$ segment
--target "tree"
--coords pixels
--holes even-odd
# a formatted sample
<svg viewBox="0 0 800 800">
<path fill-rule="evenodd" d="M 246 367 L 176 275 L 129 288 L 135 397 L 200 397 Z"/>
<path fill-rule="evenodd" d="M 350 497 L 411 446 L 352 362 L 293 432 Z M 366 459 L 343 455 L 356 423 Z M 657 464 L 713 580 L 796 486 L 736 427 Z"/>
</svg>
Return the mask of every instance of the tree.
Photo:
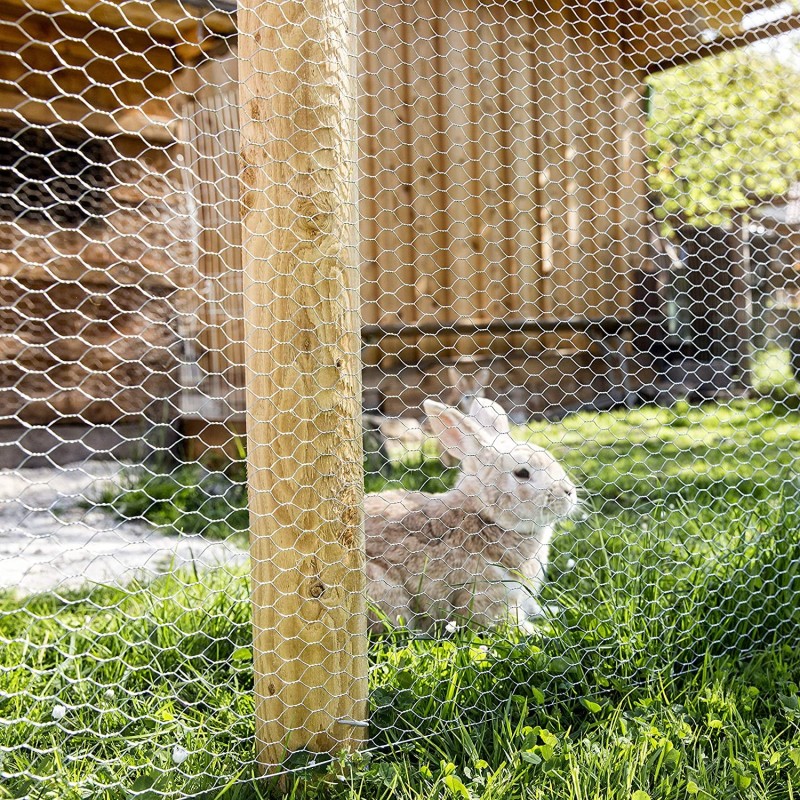
<svg viewBox="0 0 800 800">
<path fill-rule="evenodd" d="M 649 83 L 651 107 L 649 126 L 650 186 L 655 195 L 657 219 L 681 218 L 695 225 L 721 224 L 734 210 L 745 209 L 756 202 L 785 194 L 791 184 L 800 178 L 800 72 L 791 65 L 791 61 L 750 47 L 706 59 L 653 76 Z"/>
</svg>

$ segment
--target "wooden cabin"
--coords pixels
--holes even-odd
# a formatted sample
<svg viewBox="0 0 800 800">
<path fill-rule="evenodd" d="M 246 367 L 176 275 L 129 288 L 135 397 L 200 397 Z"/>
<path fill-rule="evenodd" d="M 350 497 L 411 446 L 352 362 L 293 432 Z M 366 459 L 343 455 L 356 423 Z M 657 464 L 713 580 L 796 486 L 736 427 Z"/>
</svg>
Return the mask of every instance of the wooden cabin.
<svg viewBox="0 0 800 800">
<path fill-rule="evenodd" d="M 644 78 L 650 72 L 797 27 L 796 13 L 759 25 L 745 24 L 745 16 L 772 3 L 731 0 L 619 0 L 615 2 L 478 2 L 474 0 L 363 0 L 359 6 L 360 216 L 365 403 L 391 414 L 404 413 L 445 385 L 441 369 L 469 356 L 497 377 L 489 388 L 527 414 L 603 396 L 612 401 L 647 377 L 645 362 L 628 375 L 624 355 L 635 348 L 634 298 L 638 276 L 648 271 Z M 0 337 L 0 464 L 71 460 L 89 451 L 130 453 L 147 437 L 151 448 L 169 447 L 178 435 L 209 444 L 242 429 L 243 413 L 235 8 L 226 0 L 0 0 L 0 192 L 0 290 L 4 299 Z"/>
</svg>

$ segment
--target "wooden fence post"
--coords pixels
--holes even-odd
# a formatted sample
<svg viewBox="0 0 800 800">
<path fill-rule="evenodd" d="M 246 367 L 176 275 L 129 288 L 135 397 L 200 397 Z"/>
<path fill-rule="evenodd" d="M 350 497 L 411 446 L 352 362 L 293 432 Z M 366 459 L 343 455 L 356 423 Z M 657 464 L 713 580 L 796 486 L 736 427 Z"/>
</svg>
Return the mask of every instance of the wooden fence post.
<svg viewBox="0 0 800 800">
<path fill-rule="evenodd" d="M 259 763 L 266 773 L 277 770 L 288 753 L 304 749 L 332 753 L 357 747 L 365 735 L 367 679 L 360 378 L 359 301 L 355 243 L 355 157 L 356 131 L 353 26 L 355 15 L 352 0 L 239 0 L 239 33 L 242 176 L 242 226 L 246 337 L 248 452 L 253 592 L 256 737 Z"/>
</svg>

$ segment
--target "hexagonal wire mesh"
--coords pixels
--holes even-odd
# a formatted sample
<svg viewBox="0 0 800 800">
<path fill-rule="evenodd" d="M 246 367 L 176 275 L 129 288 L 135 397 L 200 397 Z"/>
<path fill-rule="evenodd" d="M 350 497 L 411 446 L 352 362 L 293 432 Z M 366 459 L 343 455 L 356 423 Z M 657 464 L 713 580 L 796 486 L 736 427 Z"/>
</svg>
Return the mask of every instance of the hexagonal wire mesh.
<svg viewBox="0 0 800 800">
<path fill-rule="evenodd" d="M 260 523 L 247 511 L 246 461 L 258 508 L 270 508 L 271 527 L 297 536 L 297 564 L 282 569 L 319 582 L 319 592 L 297 599 L 296 642 L 287 649 L 267 637 L 261 667 L 294 684 L 295 713 L 315 701 L 312 670 L 360 649 L 358 632 L 331 640 L 342 652 L 314 651 L 333 563 L 307 564 L 332 523 L 321 511 L 354 487 L 336 480 L 363 432 L 369 609 L 369 749 L 467 729 L 501 710 L 523 721 L 530 706 L 581 701 L 586 712 L 652 676 L 655 664 L 691 671 L 710 655 L 759 651 L 797 637 L 798 18 L 792 3 L 468 3 L 436 0 L 363 0 L 357 11 L 358 113 L 325 97 L 348 63 L 331 50 L 329 5 L 288 33 L 301 5 L 286 2 L 281 36 L 263 22 L 256 50 L 272 53 L 276 73 L 262 75 L 271 113 L 249 120 L 265 155 L 259 167 L 283 176 L 263 196 L 281 212 L 242 250 L 236 9 L 227 0 L 7 0 L 0 6 L 3 88 L 0 130 L 0 752 L 1 796 L 123 797 L 200 794 L 249 776 L 254 766 L 253 646 L 246 532 Z M 331 277 L 321 267 L 360 269 L 363 421 L 325 398 L 321 369 L 341 341 L 326 341 L 300 296 Z M 290 444 L 271 506 L 257 504 L 278 470 L 263 439 L 246 457 L 243 252 L 272 295 L 295 303 L 281 321 L 318 338 L 316 351 L 299 339 L 276 339 L 266 356 L 249 338 L 252 364 L 292 367 L 302 388 L 254 375 L 249 408 L 252 422 L 273 427 Z M 319 212 L 347 184 L 347 118 L 358 117 L 357 259 L 347 240 L 347 203 Z M 301 131 L 319 146 L 278 156 L 275 140 Z M 334 316 L 347 317 L 347 292 L 329 291 Z M 296 64 L 296 95 L 287 95 L 280 71 Z M 343 142 L 324 144 L 332 119 L 344 125 Z M 280 315 L 263 296 L 257 323 Z"/>
</svg>

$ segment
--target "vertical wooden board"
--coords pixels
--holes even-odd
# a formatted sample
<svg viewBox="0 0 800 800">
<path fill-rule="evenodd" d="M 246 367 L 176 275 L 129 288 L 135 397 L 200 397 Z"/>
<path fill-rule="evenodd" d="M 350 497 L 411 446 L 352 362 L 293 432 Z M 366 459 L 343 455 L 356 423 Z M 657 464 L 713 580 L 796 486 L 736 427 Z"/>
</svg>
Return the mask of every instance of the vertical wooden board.
<svg viewBox="0 0 800 800">
<path fill-rule="evenodd" d="M 413 216 L 413 255 L 415 271 L 415 296 L 420 324 L 443 323 L 448 319 L 448 278 L 444 257 L 447 246 L 443 229 L 444 221 L 442 186 L 442 142 L 439 113 L 439 93 L 440 69 L 436 20 L 438 4 L 434 7 L 435 0 L 420 0 L 410 6 L 408 62 L 409 74 L 409 154 L 411 197 Z"/>
<path fill-rule="evenodd" d="M 209 198 L 205 163 L 207 159 L 205 130 L 206 124 L 205 115 L 199 102 L 187 101 L 182 110 L 182 121 L 180 137 L 184 143 L 184 157 L 185 167 L 190 176 L 190 183 L 197 221 L 198 267 L 200 278 L 195 288 L 194 299 L 194 312 L 197 317 L 197 330 L 193 345 L 199 366 L 204 375 L 213 374 L 217 368 L 213 362 L 214 354 L 217 350 L 218 327 L 216 295 L 209 291 L 219 272 L 218 257 L 219 250 L 216 221 L 209 213 L 214 211 L 215 197 Z"/>
<path fill-rule="evenodd" d="M 190 190 L 197 226 L 195 234 L 198 246 L 197 263 L 199 279 L 194 289 L 194 312 L 197 316 L 196 325 L 196 340 L 200 341 L 205 334 L 203 329 L 205 325 L 204 314 L 204 278 L 206 271 L 203 261 L 205 252 L 202 236 L 204 227 L 201 191 L 202 186 L 199 167 L 201 149 L 198 145 L 200 124 L 198 119 L 199 110 L 194 102 L 187 101 L 180 107 L 181 121 L 178 136 L 182 144 L 182 154 L 186 177 L 184 183 Z"/>
<path fill-rule="evenodd" d="M 221 272 L 217 278 L 222 332 L 222 364 L 221 381 L 223 391 L 228 394 L 231 388 L 238 388 L 244 385 L 243 318 L 240 211 L 238 103 L 235 84 L 229 81 L 218 94 L 208 113 L 216 118 L 217 129 L 213 138 L 215 152 L 208 165 L 216 170 L 212 185 L 216 194 L 219 258 Z"/>
<path fill-rule="evenodd" d="M 567 108 L 568 73 L 565 24 L 563 17 L 558 10 L 549 9 L 539 15 L 540 25 L 534 54 L 537 58 L 538 92 L 538 112 L 541 141 L 540 168 L 542 236 L 543 309 L 558 316 L 568 316 L 570 312 L 569 261 L 569 184 L 572 170 L 568 162 L 569 154 Z"/>
<path fill-rule="evenodd" d="M 475 185 L 473 224 L 474 248 L 479 257 L 480 268 L 477 301 L 479 319 L 503 319 L 508 313 L 507 299 L 509 278 L 506 249 L 504 245 L 507 166 L 506 133 L 506 105 L 505 62 L 506 14 L 503 6 L 480 4 L 477 9 L 476 44 L 477 65 L 475 110 L 476 114 L 476 152 L 474 178 Z"/>
<path fill-rule="evenodd" d="M 603 64 L 597 70 L 598 89 L 596 103 L 599 136 L 604 155 L 599 164 L 604 206 L 599 208 L 596 229 L 599 270 L 602 282 L 599 288 L 599 308 L 603 316 L 615 316 L 625 312 L 628 305 L 627 290 L 623 288 L 630 270 L 634 267 L 630 259 L 632 255 L 624 218 L 633 211 L 635 218 L 639 212 L 627 205 L 625 185 L 630 179 L 630 159 L 624 153 L 628 146 L 625 142 L 627 135 L 620 124 L 622 110 L 626 102 L 622 77 L 627 68 L 623 66 L 620 35 L 618 31 L 620 23 L 614 14 L 604 14 L 598 37 L 602 44 L 602 52 L 598 55 Z M 643 229 L 636 235 L 641 237 L 632 250 L 636 250 L 646 242 Z M 642 195 L 636 202 L 646 198 L 646 187 L 641 186 Z M 637 157 L 642 160 L 645 152 L 641 150 Z"/>
<path fill-rule="evenodd" d="M 412 74 L 409 62 L 411 54 L 413 5 L 404 0 L 397 4 L 398 24 L 398 33 L 401 43 L 396 52 L 398 63 L 396 68 L 399 82 L 399 104 L 393 114 L 400 144 L 397 151 L 397 191 L 395 228 L 400 247 L 395 254 L 397 281 L 396 293 L 398 306 L 398 316 L 401 323 L 407 326 L 417 321 L 416 292 L 416 271 L 414 245 L 414 223 L 412 163 L 413 152 L 410 146 L 412 131 L 409 82 Z"/>
<path fill-rule="evenodd" d="M 207 410 L 225 420 L 232 411 L 242 411 L 241 399 L 235 392 L 244 384 L 243 365 L 242 279 L 241 264 L 240 190 L 238 172 L 239 131 L 235 58 L 204 64 L 198 75 L 202 82 L 186 105 L 185 160 L 193 179 L 189 190 L 195 193 L 199 226 L 199 270 L 204 279 L 196 288 L 199 302 L 196 312 L 202 323 L 197 339 L 201 349 L 199 360 L 201 389 L 205 395 L 220 400 L 221 405 L 208 405 Z"/>
<path fill-rule="evenodd" d="M 566 182 L 566 237 L 565 268 L 556 273 L 562 278 L 560 301 L 567 316 L 584 315 L 591 312 L 588 285 L 594 270 L 592 239 L 592 178 L 588 154 L 591 147 L 588 134 L 589 118 L 591 114 L 592 42 L 576 18 L 576 7 L 566 4 L 562 7 L 564 62 L 564 92 L 561 112 L 564 132 L 563 171 Z"/>
<path fill-rule="evenodd" d="M 359 7 L 358 50 L 359 54 L 358 93 L 359 145 L 358 149 L 359 179 L 359 258 L 361 266 L 361 315 L 363 324 L 377 324 L 381 319 L 380 264 L 377 231 L 378 206 L 377 199 L 380 167 L 377 111 L 378 89 L 376 77 L 379 70 L 378 52 L 381 44 L 380 35 L 381 22 L 378 12 L 382 0 L 362 0 Z"/>
<path fill-rule="evenodd" d="M 601 97 L 604 53 L 597 36 L 597 26 L 601 24 L 600 10 L 597 3 L 572 4 L 566 10 L 573 34 L 570 38 L 573 54 L 573 71 L 571 75 L 575 95 L 579 100 L 573 111 L 574 191 L 576 226 L 572 260 L 573 264 L 572 284 L 575 297 L 572 311 L 576 314 L 598 316 L 601 304 L 601 287 L 607 276 L 603 274 L 604 255 L 598 244 L 599 231 L 610 223 L 606 198 L 607 188 L 603 179 L 603 134 L 598 116 L 598 105 Z"/>
<path fill-rule="evenodd" d="M 475 14 L 459 1 L 439 4 L 439 29 L 442 39 L 441 64 L 441 113 L 444 150 L 443 169 L 443 207 L 446 223 L 446 266 L 451 271 L 450 320 L 472 320 L 477 313 L 475 293 L 477 261 L 473 246 L 471 211 L 471 200 L 473 189 L 472 173 L 474 153 L 474 111 L 471 87 L 475 83 L 474 66 L 475 51 L 474 45 Z"/>
<path fill-rule="evenodd" d="M 541 192 L 537 179 L 540 134 L 537 116 L 537 75 L 534 67 L 535 57 L 533 50 L 536 44 L 536 13 L 532 18 L 511 10 L 508 20 L 508 37 L 506 41 L 507 74 L 508 156 L 508 176 L 506 218 L 506 238 L 508 250 L 511 295 L 510 308 L 526 318 L 537 318 L 543 311 L 540 303 L 541 257 L 539 210 L 541 203 Z"/>
<path fill-rule="evenodd" d="M 614 274 L 613 306 L 619 313 L 628 308 L 631 302 L 631 275 L 634 270 L 646 268 L 644 262 L 647 257 L 648 191 L 646 157 L 646 121 L 644 109 L 644 75 L 640 72 L 625 68 L 619 70 L 617 78 L 617 97 L 615 139 L 618 149 L 617 167 L 618 181 L 617 195 L 618 219 L 618 233 L 615 239 L 618 243 Z"/>
<path fill-rule="evenodd" d="M 616 141 L 617 131 L 614 116 L 619 101 L 615 76 L 615 72 L 620 69 L 621 54 L 613 39 L 609 25 L 613 23 L 610 15 L 605 15 L 601 33 L 597 35 L 598 43 L 595 49 L 597 65 L 595 72 L 593 115 L 595 145 L 592 152 L 593 169 L 596 175 L 595 186 L 594 215 L 596 219 L 594 237 L 596 260 L 596 293 L 595 304 L 601 316 L 615 316 L 618 311 L 615 302 L 615 277 L 617 270 L 625 266 L 618 261 L 618 229 L 619 167 L 616 156 L 618 145 Z M 592 4 L 593 9 L 601 9 L 598 14 L 602 12 L 602 4 Z"/>
<path fill-rule="evenodd" d="M 374 195 L 376 212 L 374 232 L 378 282 L 379 321 L 389 326 L 403 323 L 408 290 L 407 275 L 402 261 L 406 244 L 404 237 L 407 233 L 403 219 L 404 213 L 403 180 L 407 159 L 404 118 L 405 110 L 404 60 L 406 36 L 404 0 L 384 0 L 375 6 L 378 30 L 375 52 L 375 153 L 377 164 Z"/>
<path fill-rule="evenodd" d="M 601 309 L 604 315 L 609 316 L 619 314 L 622 310 L 618 302 L 619 282 L 619 275 L 628 271 L 630 267 L 624 254 L 626 237 L 622 223 L 622 219 L 624 214 L 622 184 L 628 177 L 623 174 L 626 168 L 622 160 L 622 146 L 618 137 L 620 132 L 617 116 L 623 99 L 621 91 L 620 74 L 623 69 L 619 58 L 620 50 L 612 37 L 605 48 L 608 55 L 607 74 L 607 92 L 601 100 L 601 117 L 607 130 L 605 146 L 608 153 L 608 172 L 609 224 L 603 231 L 609 242 Z"/>
<path fill-rule="evenodd" d="M 416 43 L 414 37 L 413 21 L 415 16 L 414 4 L 406 0 L 403 4 L 401 12 L 403 21 L 402 30 L 404 44 L 401 50 L 402 109 L 397 123 L 403 143 L 399 175 L 400 181 L 398 211 L 399 236 L 401 241 L 399 272 L 400 278 L 399 297 L 401 305 L 400 314 L 402 322 L 408 326 L 418 321 L 417 294 L 417 269 L 415 243 L 413 190 L 414 186 L 414 150 L 411 144 L 413 133 L 412 107 L 414 99 L 410 84 L 415 72 L 410 63 Z"/>
</svg>

